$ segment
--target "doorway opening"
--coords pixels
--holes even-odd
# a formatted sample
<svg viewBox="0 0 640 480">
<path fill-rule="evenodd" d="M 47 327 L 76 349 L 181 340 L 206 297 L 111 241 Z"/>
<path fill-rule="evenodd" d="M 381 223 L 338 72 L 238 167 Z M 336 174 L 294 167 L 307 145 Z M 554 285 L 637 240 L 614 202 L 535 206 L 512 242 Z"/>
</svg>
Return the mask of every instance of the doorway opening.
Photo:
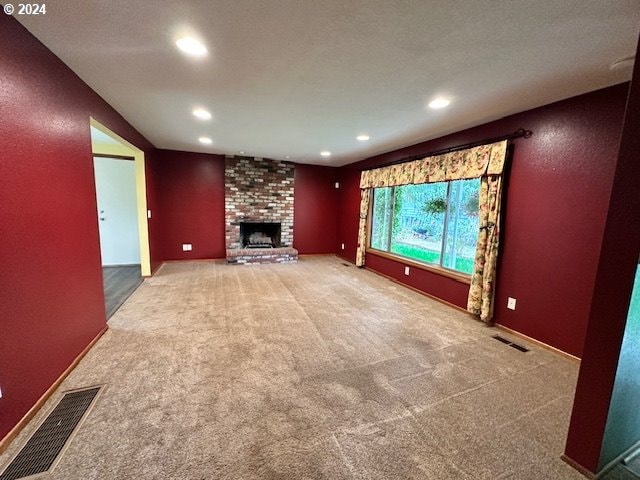
<svg viewBox="0 0 640 480">
<path fill-rule="evenodd" d="M 618 364 L 604 436 L 600 461 L 600 474 L 611 471 L 603 478 L 640 479 L 640 371 L 638 367 L 640 363 L 640 259 L 636 268 L 635 279 L 628 311 L 627 321 L 619 358 Z"/>
<path fill-rule="evenodd" d="M 93 119 L 90 123 L 97 206 L 97 212 L 106 314 L 107 320 L 116 311 L 141 283 L 143 277 L 150 275 L 150 263 L 148 233 L 144 157 L 144 152 L 128 142 Z"/>
</svg>

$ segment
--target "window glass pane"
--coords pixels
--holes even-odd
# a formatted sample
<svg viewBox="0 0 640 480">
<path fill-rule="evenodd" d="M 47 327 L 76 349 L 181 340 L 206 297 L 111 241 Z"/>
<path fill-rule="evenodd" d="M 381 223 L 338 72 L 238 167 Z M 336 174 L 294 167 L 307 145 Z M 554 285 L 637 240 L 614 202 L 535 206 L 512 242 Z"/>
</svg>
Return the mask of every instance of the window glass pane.
<svg viewBox="0 0 640 480">
<path fill-rule="evenodd" d="M 478 232 L 478 207 L 480 179 L 470 179 L 450 182 L 450 189 L 446 231 L 446 239 L 444 245 L 444 255 L 442 265 L 447 268 L 470 274 L 473 272 L 473 268 Z"/>
<path fill-rule="evenodd" d="M 372 248 L 388 251 L 389 233 L 391 225 L 391 210 L 392 188 L 387 187 L 374 189 L 372 216 L 371 243 Z"/>
<path fill-rule="evenodd" d="M 415 185 L 408 185 L 395 188 L 392 240 L 390 252 L 423 262 L 438 264 L 440 262 L 446 205 L 447 187 L 446 182 Z"/>
</svg>

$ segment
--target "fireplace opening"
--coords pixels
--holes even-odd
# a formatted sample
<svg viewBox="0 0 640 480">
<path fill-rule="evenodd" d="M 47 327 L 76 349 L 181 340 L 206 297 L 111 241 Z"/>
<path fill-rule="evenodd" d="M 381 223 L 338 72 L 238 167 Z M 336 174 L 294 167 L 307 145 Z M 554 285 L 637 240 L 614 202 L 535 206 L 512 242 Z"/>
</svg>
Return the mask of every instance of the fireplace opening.
<svg viewBox="0 0 640 480">
<path fill-rule="evenodd" d="M 241 248 L 277 248 L 281 246 L 281 223 L 246 222 L 240 222 L 240 238 Z"/>
</svg>

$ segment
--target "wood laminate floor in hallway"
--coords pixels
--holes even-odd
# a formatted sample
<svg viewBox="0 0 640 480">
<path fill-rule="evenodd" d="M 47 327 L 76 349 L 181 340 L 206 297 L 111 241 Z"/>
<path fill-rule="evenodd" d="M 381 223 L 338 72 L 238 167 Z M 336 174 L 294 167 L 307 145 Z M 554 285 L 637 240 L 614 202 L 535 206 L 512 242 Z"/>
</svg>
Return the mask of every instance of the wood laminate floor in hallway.
<svg viewBox="0 0 640 480">
<path fill-rule="evenodd" d="M 524 354 L 490 337 L 498 332 L 459 312 L 369 272 L 349 266 L 334 257 L 307 257 L 292 265 L 231 266 L 217 262 L 186 262 L 165 264 L 154 277 L 147 279 L 112 317 L 107 331 L 0 460 L 4 463 L 25 441 L 38 422 L 59 399 L 64 390 L 105 383 L 105 390 L 49 478 L 58 480 L 123 479 L 395 479 L 518 479 L 584 479 L 561 460 L 578 370 L 578 364 L 534 345 Z"/>
<path fill-rule="evenodd" d="M 126 266 L 108 266 L 102 267 L 105 297 L 106 317 L 108 320 L 142 282 L 140 265 L 128 265 Z"/>
</svg>

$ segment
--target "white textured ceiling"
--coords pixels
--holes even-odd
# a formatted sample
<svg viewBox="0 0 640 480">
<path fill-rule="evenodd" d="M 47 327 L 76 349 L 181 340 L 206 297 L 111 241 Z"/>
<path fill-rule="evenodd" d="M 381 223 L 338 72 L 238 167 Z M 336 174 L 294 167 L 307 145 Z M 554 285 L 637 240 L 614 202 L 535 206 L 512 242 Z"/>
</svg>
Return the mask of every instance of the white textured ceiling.
<svg viewBox="0 0 640 480">
<path fill-rule="evenodd" d="M 17 18 L 157 147 L 189 151 L 247 155 L 338 166 L 555 101 L 630 79 L 630 67 L 610 71 L 609 64 L 634 53 L 640 24 L 640 0 L 209 0 L 173 1 L 159 0 L 59 0 L 48 2 L 46 15 Z M 186 57 L 174 47 L 176 36 L 188 30 L 203 39 L 211 53 L 201 61 Z M 435 112 L 425 105 L 438 94 L 452 98 L 450 107 Z M 210 109 L 215 119 L 205 123 L 190 114 L 196 105 Z M 203 147 L 197 139 L 204 135 L 212 137 L 213 145 Z M 366 132 L 372 139 L 360 144 L 355 137 Z M 333 152 L 329 160 L 319 156 L 321 149 Z"/>
</svg>

